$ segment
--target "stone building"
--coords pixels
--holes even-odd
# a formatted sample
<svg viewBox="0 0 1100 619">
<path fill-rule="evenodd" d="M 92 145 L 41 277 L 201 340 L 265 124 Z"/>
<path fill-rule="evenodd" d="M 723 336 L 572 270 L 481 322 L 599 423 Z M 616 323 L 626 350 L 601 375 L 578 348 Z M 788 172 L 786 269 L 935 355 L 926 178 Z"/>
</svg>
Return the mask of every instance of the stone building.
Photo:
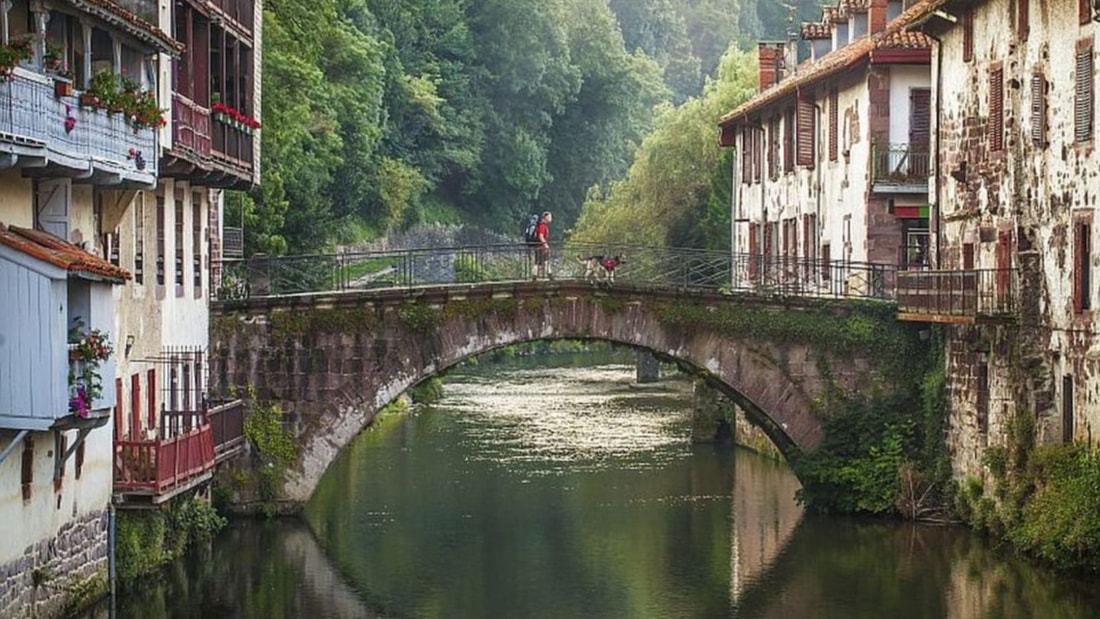
<svg viewBox="0 0 1100 619">
<path fill-rule="evenodd" d="M 902 300 L 913 319 L 950 323 L 946 330 L 950 416 L 949 446 L 957 475 L 982 476 L 982 459 L 989 446 L 1010 444 L 1014 421 L 1034 423 L 1038 442 L 1084 441 L 1096 445 L 1100 419 L 1100 347 L 1093 310 L 1100 302 L 1093 273 L 1100 257 L 1093 221 L 1100 195 L 1095 62 L 1100 5 L 1092 0 L 998 0 L 972 1 L 924 0 L 912 8 L 920 28 L 940 41 L 933 51 L 932 132 L 938 139 L 931 195 L 934 263 L 939 271 L 910 281 L 925 291 Z"/>
<path fill-rule="evenodd" d="M 260 5 L 252 0 L 158 3 L 148 0 L 74 0 L 57 3 L 15 0 L 0 4 L 0 99 L 0 519 L 14 524 L 0 545 L 0 616 L 54 616 L 106 587 L 110 507 L 155 507 L 208 481 L 217 462 L 233 454 L 239 442 L 243 410 L 239 402 L 213 402 L 206 388 L 209 299 L 216 292 L 217 262 L 223 250 L 223 190 L 250 188 L 259 182 Z M 96 344 L 75 343 L 89 330 Z"/>
<path fill-rule="evenodd" d="M 748 278 L 782 279 L 790 274 L 762 272 L 787 263 L 886 263 L 904 268 L 926 267 L 929 229 L 927 192 L 930 172 L 930 37 L 905 30 L 893 19 L 902 14 L 903 3 L 884 0 L 843 0 L 824 9 L 822 22 L 801 24 L 800 36 L 812 54 L 807 61 L 796 65 L 795 41 L 759 44 L 760 93 L 720 119 L 720 144 L 736 148 L 733 251 L 751 256 Z M 828 279 L 828 268 L 813 268 Z"/>
</svg>

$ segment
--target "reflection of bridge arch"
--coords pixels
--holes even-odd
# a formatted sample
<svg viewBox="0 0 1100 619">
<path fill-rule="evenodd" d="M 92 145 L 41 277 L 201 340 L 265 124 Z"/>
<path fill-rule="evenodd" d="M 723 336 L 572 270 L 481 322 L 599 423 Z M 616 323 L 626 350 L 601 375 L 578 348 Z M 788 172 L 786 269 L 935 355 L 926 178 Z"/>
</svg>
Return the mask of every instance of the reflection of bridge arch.
<svg viewBox="0 0 1100 619">
<path fill-rule="evenodd" d="M 691 295 L 627 286 L 597 292 L 587 285 L 573 282 L 560 284 L 511 283 L 379 291 L 366 293 L 257 298 L 215 306 L 211 337 L 212 384 L 222 387 L 256 385 L 260 398 L 272 401 L 288 413 L 301 456 L 284 489 L 284 498 L 293 503 L 304 502 L 339 451 L 372 420 L 376 412 L 412 386 L 468 358 L 502 346 L 539 339 L 598 339 L 645 349 L 693 367 L 744 408 L 788 457 L 818 444 L 822 431 L 817 411 L 833 387 L 859 389 L 877 380 L 868 360 L 856 354 L 786 338 L 766 338 L 753 333 L 736 335 L 708 316 L 773 312 L 812 311 L 821 304 L 794 309 L 790 303 L 713 294 Z M 840 320 L 856 310 L 833 310 L 823 320 Z"/>
</svg>

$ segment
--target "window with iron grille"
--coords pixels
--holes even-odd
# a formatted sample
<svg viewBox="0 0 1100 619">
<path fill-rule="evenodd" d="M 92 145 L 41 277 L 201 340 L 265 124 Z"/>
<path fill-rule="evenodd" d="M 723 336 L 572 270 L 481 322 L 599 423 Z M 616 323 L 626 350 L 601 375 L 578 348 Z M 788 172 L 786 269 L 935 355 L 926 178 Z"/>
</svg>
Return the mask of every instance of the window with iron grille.
<svg viewBox="0 0 1100 619">
<path fill-rule="evenodd" d="M 838 157 L 839 109 L 838 111 L 839 102 L 838 91 L 834 88 L 829 95 L 829 134 L 828 138 L 829 142 L 829 161 L 837 161 Z"/>
<path fill-rule="evenodd" d="M 1075 122 L 1075 142 L 1089 142 L 1092 138 L 1094 119 L 1093 102 L 1094 82 L 1093 45 L 1091 39 L 1078 43 L 1076 59 L 1075 102 L 1074 116 Z"/>
<path fill-rule="evenodd" d="M 1003 67 L 998 64 L 990 67 L 989 80 L 989 119 L 988 123 L 989 147 L 991 151 L 1002 151 L 1004 144 L 1004 74 Z"/>
<path fill-rule="evenodd" d="M 165 209 L 165 201 L 164 196 L 158 195 L 156 199 L 157 242 L 156 271 L 157 285 L 164 286 L 166 278 L 165 273 L 166 252 L 165 243 L 166 232 Z"/>
<path fill-rule="evenodd" d="M 134 282 L 139 285 L 143 284 L 144 272 L 144 196 L 142 194 L 136 202 L 134 213 Z"/>
<path fill-rule="evenodd" d="M 1042 148 L 1046 146 L 1047 142 L 1047 83 L 1042 73 L 1034 73 L 1031 80 L 1031 138 L 1034 145 Z"/>
<path fill-rule="evenodd" d="M 177 296 L 182 295 L 182 288 L 184 280 L 184 206 L 182 196 L 177 192 L 174 202 L 175 222 L 175 283 L 177 287 Z"/>
</svg>

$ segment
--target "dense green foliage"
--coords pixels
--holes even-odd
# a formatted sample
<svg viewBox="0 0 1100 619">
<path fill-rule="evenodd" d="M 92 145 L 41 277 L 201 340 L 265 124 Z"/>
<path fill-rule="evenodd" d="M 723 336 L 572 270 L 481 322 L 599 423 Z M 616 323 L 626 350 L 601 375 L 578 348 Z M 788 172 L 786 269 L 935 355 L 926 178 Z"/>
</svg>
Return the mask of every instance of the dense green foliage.
<svg viewBox="0 0 1100 619">
<path fill-rule="evenodd" d="M 733 89 L 709 83 L 732 42 L 749 45 L 759 36 L 777 37 L 789 23 L 786 11 L 762 0 L 322 0 L 309 3 L 273 0 L 264 4 L 262 185 L 250 194 L 234 193 L 228 199 L 227 221 L 244 224 L 248 252 L 301 253 L 377 235 L 416 222 L 468 223 L 514 234 L 524 212 L 553 208 L 559 230 L 571 229 L 589 195 L 596 198 L 625 176 L 662 103 L 666 105 L 664 137 L 651 142 L 647 156 L 665 158 L 691 168 L 674 170 L 687 181 L 662 207 L 684 212 L 675 238 L 716 246 L 727 195 L 706 188 L 724 186 L 714 135 L 716 118 L 743 95 L 755 76 L 751 56 L 735 54 L 740 70 L 725 69 L 725 79 L 740 80 Z M 803 0 L 792 23 L 814 16 L 813 0 Z M 699 213 L 707 214 L 708 233 L 689 229 Z M 669 117 L 672 102 L 687 108 Z M 706 84 L 704 102 L 695 100 Z"/>
<path fill-rule="evenodd" d="M 258 465 L 254 469 L 258 478 L 256 482 L 262 511 L 269 516 L 274 514 L 274 502 L 284 480 L 287 469 L 298 458 L 298 451 L 291 434 L 283 427 L 282 420 L 283 413 L 277 406 L 256 400 L 254 389 L 249 388 L 249 397 L 251 410 L 244 424 L 244 433 L 258 461 Z"/>
<path fill-rule="evenodd" d="M 221 516 L 206 502 L 191 495 L 174 500 L 163 510 L 138 510 L 120 511 L 117 515 L 117 550 L 119 576 L 125 581 L 131 580 L 140 575 L 149 573 L 180 556 L 193 543 L 207 540 L 227 524 L 226 519 Z"/>
</svg>

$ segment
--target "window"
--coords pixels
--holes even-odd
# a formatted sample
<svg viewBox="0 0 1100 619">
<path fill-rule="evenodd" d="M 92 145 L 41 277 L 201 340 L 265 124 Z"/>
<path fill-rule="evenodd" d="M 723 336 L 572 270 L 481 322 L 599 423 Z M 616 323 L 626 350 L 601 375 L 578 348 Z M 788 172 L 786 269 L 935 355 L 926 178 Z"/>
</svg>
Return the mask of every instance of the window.
<svg viewBox="0 0 1100 619">
<path fill-rule="evenodd" d="M 147 395 L 146 409 L 147 417 L 147 427 L 151 429 L 157 428 L 156 386 L 157 384 L 155 369 L 149 369 L 147 372 L 146 384 L 147 388 L 146 396 Z"/>
<path fill-rule="evenodd" d="M 1072 443 L 1074 436 L 1074 384 L 1072 375 L 1064 375 L 1062 382 L 1062 409 L 1063 443 Z"/>
<path fill-rule="evenodd" d="M 831 273 L 830 271 L 831 267 L 831 248 L 829 243 L 823 243 L 821 250 L 821 275 L 823 281 L 830 281 Z"/>
<path fill-rule="evenodd" d="M 768 139 L 768 169 L 770 178 L 774 179 L 778 177 L 779 171 L 779 163 L 778 159 L 779 141 L 780 119 L 776 117 L 769 122 Z"/>
<path fill-rule="evenodd" d="M 1030 24 L 1029 20 L 1030 4 L 1030 0 L 1017 0 L 1017 33 L 1019 41 L 1027 41 L 1029 34 Z"/>
<path fill-rule="evenodd" d="M 764 143 L 763 128 L 755 128 L 750 130 L 752 135 L 753 153 L 753 178 L 754 182 L 761 182 L 763 173 L 763 156 L 762 152 L 764 147 Z"/>
<path fill-rule="evenodd" d="M 175 258 L 175 283 L 177 288 L 176 292 L 177 296 L 182 296 L 182 287 L 184 283 L 184 211 L 183 192 L 177 189 L 175 193 L 174 206 L 174 210 L 175 220 L 174 224 Z"/>
<path fill-rule="evenodd" d="M 797 165 L 814 168 L 816 155 L 816 127 L 815 106 L 812 100 L 800 100 L 797 109 Z"/>
<path fill-rule="evenodd" d="M 1075 141 L 1079 143 L 1091 140 L 1093 129 L 1093 97 L 1094 85 L 1093 45 L 1091 40 L 1078 42 L 1076 62 L 1075 99 L 1074 119 L 1075 133 Z"/>
<path fill-rule="evenodd" d="M 24 501 L 29 501 L 32 495 L 34 456 L 34 440 L 33 435 L 25 437 L 21 465 L 21 481 L 22 497 Z"/>
<path fill-rule="evenodd" d="M 975 382 L 976 408 L 977 424 L 980 432 L 985 433 L 988 429 L 989 401 L 989 371 L 988 362 L 980 361 L 975 368 Z"/>
<path fill-rule="evenodd" d="M 156 202 L 157 253 L 156 258 L 156 270 L 157 286 L 165 286 L 165 239 L 166 233 L 165 228 L 166 224 L 165 217 L 165 200 L 163 195 L 157 195 Z"/>
<path fill-rule="evenodd" d="M 750 128 L 744 127 L 741 131 L 741 183 L 748 184 L 752 182 L 752 162 L 753 152 L 752 154 L 753 145 Z"/>
<path fill-rule="evenodd" d="M 1082 25 L 1089 24 L 1091 17 L 1091 6 L 1092 0 L 1079 0 L 1079 23 Z"/>
<path fill-rule="evenodd" d="M 962 31 L 963 41 L 963 60 L 968 63 L 973 59 L 974 51 L 974 21 L 972 8 L 965 8 L 961 16 L 963 32 Z"/>
<path fill-rule="evenodd" d="M 134 211 L 134 276 L 135 284 L 143 285 L 144 268 L 144 195 L 140 195 L 136 203 Z"/>
<path fill-rule="evenodd" d="M 829 96 L 829 134 L 828 138 L 829 158 L 830 161 L 837 161 L 838 155 L 838 141 L 839 117 L 838 108 L 839 104 L 838 95 L 838 91 L 834 89 Z"/>
<path fill-rule="evenodd" d="M 784 121 L 784 143 L 783 147 L 784 165 L 784 172 L 787 173 L 794 171 L 796 140 L 796 109 L 793 107 L 787 111 Z"/>
<path fill-rule="evenodd" d="M 973 270 L 975 267 L 974 243 L 964 243 L 962 247 L 962 252 L 963 270 Z"/>
<path fill-rule="evenodd" d="M 987 125 L 989 141 L 989 150 L 994 151 L 1002 151 L 1004 146 L 1004 69 L 999 63 L 991 67 L 989 75 L 989 120 Z"/>
<path fill-rule="evenodd" d="M 1079 219 L 1074 224 L 1074 308 L 1076 312 L 1081 313 L 1091 309 L 1091 221 Z"/>
<path fill-rule="evenodd" d="M 1045 78 L 1042 73 L 1037 73 L 1032 76 L 1031 83 L 1031 138 L 1034 145 L 1041 148 L 1046 146 L 1047 142 L 1046 136 L 1047 128 L 1047 101 L 1046 96 L 1047 86 Z"/>
<path fill-rule="evenodd" d="M 194 192 L 192 198 L 192 258 L 194 295 L 196 298 L 201 297 L 202 293 L 203 276 L 202 261 L 202 229 L 203 231 L 201 211 L 202 205 L 201 192 Z"/>
</svg>

